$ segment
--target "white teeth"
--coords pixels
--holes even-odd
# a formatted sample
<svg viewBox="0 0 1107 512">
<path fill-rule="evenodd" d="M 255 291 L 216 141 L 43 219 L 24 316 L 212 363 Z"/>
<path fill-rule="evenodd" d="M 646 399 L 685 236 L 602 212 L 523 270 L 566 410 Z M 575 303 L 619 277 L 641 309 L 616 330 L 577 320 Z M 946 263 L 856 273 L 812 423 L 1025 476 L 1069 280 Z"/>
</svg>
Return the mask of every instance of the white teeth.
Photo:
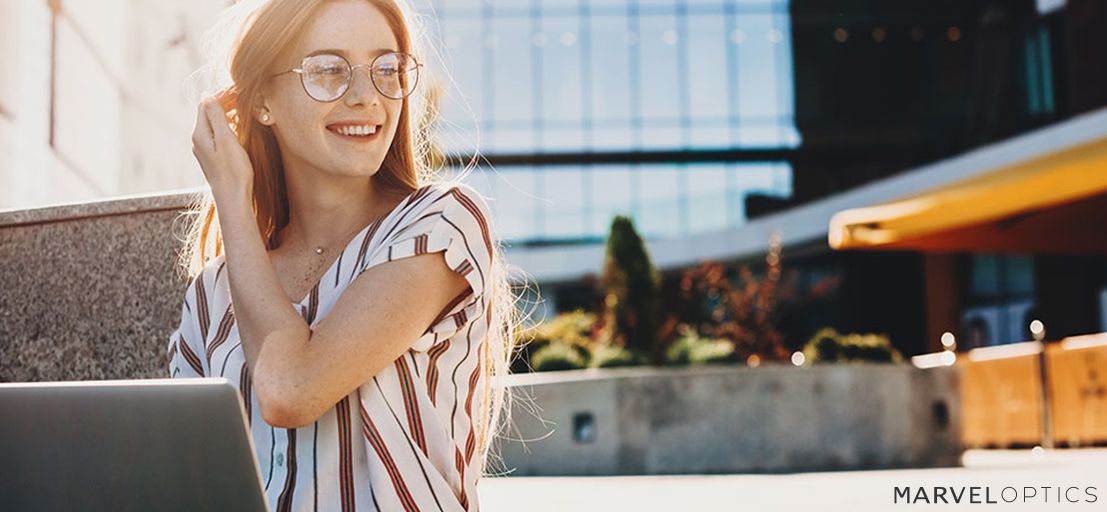
<svg viewBox="0 0 1107 512">
<path fill-rule="evenodd" d="M 359 126 L 341 126 L 335 130 L 344 135 L 353 136 L 364 136 L 376 133 L 377 125 L 361 125 Z"/>
</svg>

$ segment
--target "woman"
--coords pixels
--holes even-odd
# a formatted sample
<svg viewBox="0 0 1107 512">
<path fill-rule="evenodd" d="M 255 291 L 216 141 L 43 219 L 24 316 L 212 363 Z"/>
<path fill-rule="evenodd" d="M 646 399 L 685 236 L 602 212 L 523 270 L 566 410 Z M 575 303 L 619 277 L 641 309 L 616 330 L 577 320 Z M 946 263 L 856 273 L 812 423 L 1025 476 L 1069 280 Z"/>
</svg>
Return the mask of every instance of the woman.
<svg viewBox="0 0 1107 512">
<path fill-rule="evenodd" d="M 200 103 L 192 147 L 212 191 L 199 208 L 185 254 L 193 278 L 185 293 L 180 326 L 168 339 L 169 366 L 172 377 L 224 377 L 237 383 L 242 393 L 270 507 L 280 510 L 478 510 L 477 486 L 506 395 L 492 381 L 507 371 L 513 349 L 514 304 L 485 199 L 467 184 L 427 180 L 425 127 L 412 125 L 426 117 L 419 109 L 419 50 L 409 31 L 410 10 L 396 0 L 268 0 L 240 28 L 229 58 L 232 87 Z"/>
</svg>

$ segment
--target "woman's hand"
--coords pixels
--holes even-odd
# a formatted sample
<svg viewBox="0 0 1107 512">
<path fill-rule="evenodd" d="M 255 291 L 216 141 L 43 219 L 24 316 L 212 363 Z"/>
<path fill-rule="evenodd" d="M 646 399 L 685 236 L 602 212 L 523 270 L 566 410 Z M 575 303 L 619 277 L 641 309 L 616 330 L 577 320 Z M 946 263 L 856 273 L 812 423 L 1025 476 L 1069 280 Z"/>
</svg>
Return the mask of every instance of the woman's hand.
<svg viewBox="0 0 1107 512">
<path fill-rule="evenodd" d="M 248 155 L 229 125 L 228 112 L 236 107 L 236 94 L 231 87 L 205 99 L 199 104 L 196 123 L 192 137 L 193 154 L 199 163 L 218 203 L 219 198 L 253 193 L 253 168 Z"/>
</svg>

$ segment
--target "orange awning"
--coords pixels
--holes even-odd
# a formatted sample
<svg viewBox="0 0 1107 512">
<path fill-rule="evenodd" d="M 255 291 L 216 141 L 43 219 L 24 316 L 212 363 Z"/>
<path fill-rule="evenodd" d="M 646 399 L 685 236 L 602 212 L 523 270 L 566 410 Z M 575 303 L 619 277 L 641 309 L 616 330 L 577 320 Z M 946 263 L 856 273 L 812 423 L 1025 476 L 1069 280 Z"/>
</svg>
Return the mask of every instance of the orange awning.
<svg viewBox="0 0 1107 512">
<path fill-rule="evenodd" d="M 833 249 L 891 249 L 941 251 L 1078 253 L 1107 253 L 1107 186 L 1107 139 L 1100 139 L 1022 162 L 883 204 L 841 211 L 831 218 L 827 241 Z"/>
</svg>

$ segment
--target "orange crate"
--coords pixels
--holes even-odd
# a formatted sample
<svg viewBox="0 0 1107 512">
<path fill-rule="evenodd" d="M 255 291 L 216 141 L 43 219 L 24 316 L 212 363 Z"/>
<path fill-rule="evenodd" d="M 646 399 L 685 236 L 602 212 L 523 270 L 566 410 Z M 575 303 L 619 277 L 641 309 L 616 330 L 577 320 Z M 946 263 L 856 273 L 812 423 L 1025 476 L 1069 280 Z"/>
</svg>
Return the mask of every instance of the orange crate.
<svg viewBox="0 0 1107 512">
<path fill-rule="evenodd" d="M 1023 343 L 975 349 L 959 356 L 956 364 L 962 368 L 963 438 L 966 446 L 973 447 L 1023 445 L 1037 445 L 1042 437 L 1040 362 L 1041 343 L 1033 342 Z"/>
<path fill-rule="evenodd" d="M 1059 343 L 1048 346 L 1046 351 L 1047 369 L 1050 388 L 1052 425 L 1054 441 L 1072 446 L 1107 442 L 1107 332 L 1102 334 L 1067 338 Z"/>
</svg>

